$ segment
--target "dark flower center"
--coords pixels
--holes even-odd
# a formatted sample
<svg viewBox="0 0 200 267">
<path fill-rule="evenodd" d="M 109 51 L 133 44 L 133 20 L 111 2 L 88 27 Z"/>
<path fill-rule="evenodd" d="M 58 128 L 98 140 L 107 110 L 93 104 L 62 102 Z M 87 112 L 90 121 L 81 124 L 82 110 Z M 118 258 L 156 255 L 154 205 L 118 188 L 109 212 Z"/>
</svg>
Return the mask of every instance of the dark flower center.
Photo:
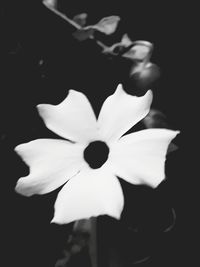
<svg viewBox="0 0 200 267">
<path fill-rule="evenodd" d="M 105 142 L 99 141 L 95 141 L 93 142 L 92 142 L 85 148 L 84 153 L 84 158 L 91 168 L 96 169 L 101 167 L 106 161 L 108 157 L 109 151 L 109 149 Z"/>
</svg>

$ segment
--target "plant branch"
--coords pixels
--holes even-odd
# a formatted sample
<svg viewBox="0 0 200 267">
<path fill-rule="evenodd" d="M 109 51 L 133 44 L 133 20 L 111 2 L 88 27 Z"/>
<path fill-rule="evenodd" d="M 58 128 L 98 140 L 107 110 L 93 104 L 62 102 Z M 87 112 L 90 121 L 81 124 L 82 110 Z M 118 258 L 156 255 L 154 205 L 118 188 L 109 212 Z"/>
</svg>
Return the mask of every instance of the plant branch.
<svg viewBox="0 0 200 267">
<path fill-rule="evenodd" d="M 77 23 L 69 18 L 61 12 L 56 9 L 52 6 L 49 5 L 43 1 L 43 4 L 49 9 L 57 15 L 66 21 L 73 26 L 78 30 L 82 29 L 82 27 Z"/>
<path fill-rule="evenodd" d="M 50 10 L 55 14 L 66 21 L 67 22 L 71 25 L 77 30 L 83 30 L 85 29 L 73 20 L 69 18 L 64 14 L 56 9 L 52 6 L 48 5 L 44 0 L 43 3 L 49 10 Z M 109 47 L 102 42 L 98 40 L 93 36 L 91 36 L 90 39 L 95 41 L 96 44 L 103 49 L 105 49 Z"/>
</svg>

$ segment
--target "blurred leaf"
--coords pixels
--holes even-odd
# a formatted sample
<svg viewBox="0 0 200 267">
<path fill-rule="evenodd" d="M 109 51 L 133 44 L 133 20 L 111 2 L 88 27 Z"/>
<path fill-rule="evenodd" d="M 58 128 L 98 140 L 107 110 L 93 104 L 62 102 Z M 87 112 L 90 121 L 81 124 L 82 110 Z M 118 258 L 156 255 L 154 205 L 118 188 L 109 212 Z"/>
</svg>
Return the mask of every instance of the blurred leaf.
<svg viewBox="0 0 200 267">
<path fill-rule="evenodd" d="M 127 47 L 131 45 L 133 43 L 130 38 L 129 38 L 127 33 L 123 35 L 121 41 L 121 45 L 125 47 Z"/>
<path fill-rule="evenodd" d="M 129 38 L 127 34 L 124 34 L 120 42 L 116 43 L 109 47 L 106 47 L 103 51 L 103 53 L 107 54 L 120 55 L 125 58 L 129 59 L 135 62 L 139 62 L 146 61 L 146 64 L 149 60 L 153 49 L 153 44 L 147 41 L 133 41 Z"/>
<path fill-rule="evenodd" d="M 131 45 L 130 49 L 122 55 L 123 57 L 128 58 L 135 61 L 143 61 L 149 59 L 152 51 L 153 46 L 150 42 L 144 41 L 136 41 L 135 44 Z"/>
<path fill-rule="evenodd" d="M 113 33 L 116 29 L 117 26 L 120 19 L 118 16 L 111 16 L 103 18 L 101 21 L 94 25 L 90 25 L 85 27 L 82 27 L 86 22 L 87 14 L 85 13 L 81 13 L 83 14 L 76 15 L 73 19 L 73 21 L 83 28 L 79 29 L 73 33 L 73 35 L 77 40 L 82 41 L 87 40 L 89 37 L 90 39 L 94 38 L 94 34 L 95 30 L 97 30 L 107 35 Z"/>
<path fill-rule="evenodd" d="M 94 29 L 89 29 L 81 28 L 83 29 L 79 29 L 74 32 L 73 35 L 78 41 L 84 41 L 90 38 L 93 38 L 94 33 Z"/>
<path fill-rule="evenodd" d="M 145 127 L 148 128 L 163 128 L 170 129 L 170 127 L 168 123 L 167 122 L 167 118 L 165 114 L 159 110 L 155 109 L 151 109 L 149 113 L 147 115 L 142 121 Z M 172 142 L 171 142 L 168 147 L 167 154 L 168 154 L 172 152 L 177 150 L 178 148 L 179 147 Z"/>
<path fill-rule="evenodd" d="M 167 154 L 177 150 L 178 148 L 178 146 L 173 143 L 170 143 L 167 151 Z"/>
<path fill-rule="evenodd" d="M 43 3 L 47 6 L 55 8 L 57 7 L 57 0 L 43 0 Z"/>
<path fill-rule="evenodd" d="M 87 13 L 80 13 L 82 14 L 78 14 L 73 17 L 73 21 L 74 21 L 82 27 L 84 27 L 86 23 L 87 17 L 88 17 Z"/>
<path fill-rule="evenodd" d="M 107 35 L 109 35 L 115 32 L 117 27 L 120 20 L 120 17 L 118 16 L 108 16 L 110 17 L 106 17 L 100 20 L 97 24 L 88 26 L 85 28 L 89 29 L 91 28 L 99 31 Z"/>
<path fill-rule="evenodd" d="M 165 114 L 159 110 L 155 109 L 152 108 L 147 115 L 142 121 L 146 128 L 170 128 L 167 122 L 167 119 Z"/>
<path fill-rule="evenodd" d="M 123 53 L 124 49 L 131 45 L 132 43 L 132 42 L 126 33 L 122 37 L 121 41 L 116 43 L 109 47 L 108 46 L 104 48 L 102 52 L 105 54 L 120 55 L 118 54 Z"/>
</svg>

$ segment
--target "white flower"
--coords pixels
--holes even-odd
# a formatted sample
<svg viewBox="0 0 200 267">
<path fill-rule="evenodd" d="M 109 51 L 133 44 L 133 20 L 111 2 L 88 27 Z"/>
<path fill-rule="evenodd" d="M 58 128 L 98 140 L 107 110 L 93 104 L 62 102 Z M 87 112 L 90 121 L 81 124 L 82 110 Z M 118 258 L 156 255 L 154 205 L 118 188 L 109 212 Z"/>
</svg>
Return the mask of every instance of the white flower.
<svg viewBox="0 0 200 267">
<path fill-rule="evenodd" d="M 39 139 L 23 144 L 17 146 L 15 150 L 30 167 L 30 173 L 27 177 L 20 178 L 16 186 L 16 191 L 26 196 L 30 196 L 34 194 L 44 194 L 52 191 L 63 185 L 64 185 L 58 194 L 55 204 L 55 213 L 52 222 L 60 224 L 67 223 L 77 220 L 94 216 L 107 215 L 119 219 L 124 205 L 124 199 L 121 186 L 117 176 L 132 184 L 145 184 L 155 188 L 165 177 L 165 159 L 168 146 L 171 141 L 179 132 L 165 129 L 147 129 L 123 136 L 130 128 L 141 120 L 148 114 L 152 100 L 152 91 L 149 90 L 145 95 L 141 97 L 131 96 L 124 91 L 120 84 L 114 94 L 108 97 L 103 104 L 97 120 L 89 102 L 84 94 L 73 90 L 69 90 L 69 94 L 63 102 L 58 105 L 42 104 L 38 106 L 38 110 L 48 129 L 66 139 Z M 90 163 L 86 161 L 85 153 L 93 144 L 95 148 L 96 143 L 109 147 L 109 153 L 107 159 L 103 165 L 95 169 L 90 167 Z M 100 156 L 95 153 L 95 157 Z"/>
</svg>

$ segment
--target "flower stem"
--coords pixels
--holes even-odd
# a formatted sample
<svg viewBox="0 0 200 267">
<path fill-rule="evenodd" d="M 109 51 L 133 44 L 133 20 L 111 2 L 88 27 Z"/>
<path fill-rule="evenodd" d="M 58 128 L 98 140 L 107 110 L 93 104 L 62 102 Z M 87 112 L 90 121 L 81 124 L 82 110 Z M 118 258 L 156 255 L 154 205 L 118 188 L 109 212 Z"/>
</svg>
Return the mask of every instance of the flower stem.
<svg viewBox="0 0 200 267">
<path fill-rule="evenodd" d="M 89 248 L 89 252 L 91 260 L 92 267 L 98 267 L 98 261 L 97 256 L 98 258 L 97 251 L 97 231 L 96 222 L 96 218 L 92 218 L 90 219 L 91 221 L 91 228 L 90 237 Z"/>
<path fill-rule="evenodd" d="M 74 21 L 70 19 L 65 15 L 56 9 L 52 6 L 48 5 L 47 3 L 43 2 L 44 5 L 53 12 L 60 17 L 66 21 L 77 29 L 81 29 L 82 27 Z"/>
<path fill-rule="evenodd" d="M 83 236 L 88 237 L 85 243 L 86 245 L 87 243 L 87 247 L 90 258 L 91 263 L 91 267 L 98 267 L 97 250 L 97 219 L 94 217 L 93 217 L 89 219 L 84 219 L 76 221 L 73 228 L 73 232 L 79 235 L 81 240 L 82 238 L 83 240 Z"/>
</svg>

